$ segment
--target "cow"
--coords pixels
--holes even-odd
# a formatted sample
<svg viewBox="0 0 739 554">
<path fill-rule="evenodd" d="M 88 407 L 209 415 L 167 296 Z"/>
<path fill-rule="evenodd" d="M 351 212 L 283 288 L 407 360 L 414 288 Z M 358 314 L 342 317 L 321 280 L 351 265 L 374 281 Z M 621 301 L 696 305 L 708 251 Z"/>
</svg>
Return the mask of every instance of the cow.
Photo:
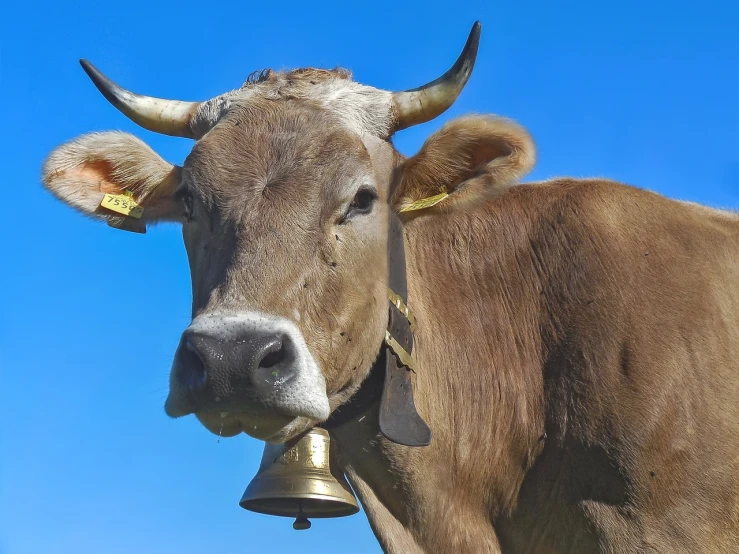
<svg viewBox="0 0 739 554">
<path fill-rule="evenodd" d="M 339 446 L 341 466 L 359 497 L 382 549 L 390 553 L 739 552 L 739 216 L 604 179 L 558 178 L 541 182 L 521 182 L 535 164 L 535 143 L 523 126 L 502 117 L 472 114 L 451 120 L 429 137 L 416 155 L 405 158 L 391 144 L 394 132 L 433 119 L 449 108 L 470 78 L 481 30 L 476 23 L 460 58 L 444 76 L 416 89 L 393 93 L 357 83 L 346 70 L 305 69 L 254 73 L 241 88 L 201 103 L 158 99 L 128 92 L 83 60 L 84 69 L 112 105 L 147 130 L 197 140 L 182 166 L 169 165 L 138 138 L 122 132 L 93 133 L 54 149 L 43 166 L 42 181 L 52 194 L 83 213 L 135 232 L 157 221 L 180 222 L 192 273 L 192 317 L 175 353 L 165 410 L 173 418 L 193 413 L 208 430 L 229 437 L 243 432 L 270 442 L 286 442 L 324 423 Z M 420 431 L 404 442 L 381 428 L 382 401 L 370 394 L 362 409 L 346 410 L 378 376 L 376 361 L 383 351 L 413 387 L 408 423 Z M 400 231 L 405 290 L 392 303 L 414 338 L 387 351 L 389 247 L 394 224 Z M 127 200 L 140 211 L 122 214 L 109 208 Z"/>
</svg>

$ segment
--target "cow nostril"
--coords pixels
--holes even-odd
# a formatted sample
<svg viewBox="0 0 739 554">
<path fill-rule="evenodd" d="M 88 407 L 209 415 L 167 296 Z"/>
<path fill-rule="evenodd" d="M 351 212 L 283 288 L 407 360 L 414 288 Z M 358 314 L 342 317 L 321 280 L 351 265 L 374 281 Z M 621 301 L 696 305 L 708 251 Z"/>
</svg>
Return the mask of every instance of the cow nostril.
<svg viewBox="0 0 739 554">
<path fill-rule="evenodd" d="M 182 384 L 189 389 L 195 389 L 200 387 L 205 383 L 206 377 L 206 368 L 198 349 L 191 339 L 188 338 L 185 342 L 180 359 L 180 366 L 181 368 L 179 377 Z"/>
<path fill-rule="evenodd" d="M 265 394 L 273 393 L 274 387 L 282 386 L 295 376 L 295 364 L 296 358 L 294 346 L 288 334 L 276 334 L 274 335 L 263 335 L 261 347 L 252 358 L 255 364 L 249 374 L 251 386 Z"/>
<path fill-rule="evenodd" d="M 287 347 L 287 341 L 286 337 L 282 337 L 279 341 L 275 341 L 271 346 L 270 351 L 266 353 L 258 363 L 258 367 L 264 369 L 270 369 L 286 360 L 288 356 Z"/>
</svg>

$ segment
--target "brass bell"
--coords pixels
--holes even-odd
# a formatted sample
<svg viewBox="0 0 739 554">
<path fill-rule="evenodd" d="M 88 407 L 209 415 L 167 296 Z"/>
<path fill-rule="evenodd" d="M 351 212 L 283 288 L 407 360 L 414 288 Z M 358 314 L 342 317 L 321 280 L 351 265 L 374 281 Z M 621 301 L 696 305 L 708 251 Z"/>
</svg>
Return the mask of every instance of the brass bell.
<svg viewBox="0 0 739 554">
<path fill-rule="evenodd" d="M 342 472 L 338 468 L 335 449 L 331 449 L 329 433 L 325 429 L 315 427 L 303 435 L 285 444 L 266 444 L 258 472 L 247 487 L 239 503 L 242 508 L 259 513 L 296 518 L 292 528 L 299 530 L 310 528 L 309 518 L 341 517 L 356 514 L 359 509 L 354 495 Z"/>
</svg>

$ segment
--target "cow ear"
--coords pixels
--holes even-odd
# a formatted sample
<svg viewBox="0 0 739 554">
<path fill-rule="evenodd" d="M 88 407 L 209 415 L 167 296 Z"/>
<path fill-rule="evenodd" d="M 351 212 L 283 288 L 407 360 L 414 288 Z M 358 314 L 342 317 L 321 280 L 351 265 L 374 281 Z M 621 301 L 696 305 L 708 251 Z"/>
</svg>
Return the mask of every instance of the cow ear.
<svg viewBox="0 0 739 554">
<path fill-rule="evenodd" d="M 184 208 L 174 195 L 180 180 L 180 168 L 167 163 L 146 144 L 130 134 L 119 132 L 104 132 L 84 135 L 60 146 L 49 155 L 43 166 L 42 181 L 45 187 L 60 200 L 88 215 L 106 220 L 112 226 L 144 231 L 146 223 L 163 220 L 175 221 L 181 219 Z M 136 209 L 127 215 L 114 210 L 124 205 L 123 212 L 135 204 L 122 201 L 130 197 L 143 211 Z M 110 198 L 119 194 L 121 198 Z"/>
<path fill-rule="evenodd" d="M 397 170 L 391 197 L 393 207 L 405 221 L 419 214 L 446 212 L 478 205 L 501 194 L 532 169 L 535 162 L 535 147 L 532 139 L 526 130 L 514 122 L 506 119 L 488 116 L 465 116 L 448 123 L 428 139 L 418 153 L 404 161 Z"/>
</svg>

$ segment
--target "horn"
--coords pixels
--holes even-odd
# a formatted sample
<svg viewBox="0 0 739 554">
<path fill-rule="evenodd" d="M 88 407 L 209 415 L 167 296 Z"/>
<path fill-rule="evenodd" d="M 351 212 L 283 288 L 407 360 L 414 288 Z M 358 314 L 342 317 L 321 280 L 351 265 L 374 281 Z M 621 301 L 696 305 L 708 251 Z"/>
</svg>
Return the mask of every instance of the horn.
<svg viewBox="0 0 739 554">
<path fill-rule="evenodd" d="M 98 89 L 110 103 L 130 119 L 142 127 L 151 131 L 172 136 L 191 138 L 198 138 L 191 128 L 190 123 L 200 104 L 199 102 L 187 102 L 162 99 L 139 95 L 122 88 L 104 75 L 87 60 L 82 59 L 79 63 Z"/>
<path fill-rule="evenodd" d="M 285 444 L 266 444 L 259 470 L 246 489 L 239 503 L 241 507 L 251 511 L 271 515 L 294 517 L 293 529 L 300 530 L 311 528 L 309 517 L 320 518 L 350 516 L 359 511 L 355 497 L 337 462 L 337 452 L 331 447 L 328 430 L 315 427 L 303 435 Z"/>
<path fill-rule="evenodd" d="M 401 130 L 411 126 L 429 121 L 446 111 L 455 101 L 470 77 L 477 55 L 481 28 L 481 24 L 478 20 L 473 25 L 464 48 L 456 62 L 445 74 L 421 87 L 401 92 L 393 93 L 393 97 L 397 120 L 395 131 Z"/>
</svg>

